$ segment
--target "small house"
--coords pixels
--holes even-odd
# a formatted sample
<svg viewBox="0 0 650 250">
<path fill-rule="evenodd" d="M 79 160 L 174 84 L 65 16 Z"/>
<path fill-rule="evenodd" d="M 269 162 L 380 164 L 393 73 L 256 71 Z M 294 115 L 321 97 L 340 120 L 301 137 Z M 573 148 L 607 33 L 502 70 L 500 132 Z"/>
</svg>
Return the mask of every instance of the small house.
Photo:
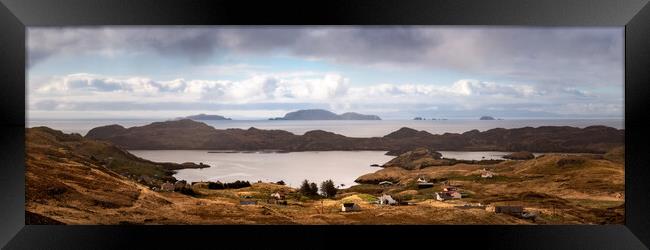
<svg viewBox="0 0 650 250">
<path fill-rule="evenodd" d="M 378 183 L 380 184 L 378 185 L 383 186 L 389 186 L 393 185 L 393 183 L 389 181 L 383 181 Z"/>
<path fill-rule="evenodd" d="M 341 209 L 342 212 L 350 212 L 355 211 L 359 211 L 362 209 L 355 203 L 343 203 Z"/>
<path fill-rule="evenodd" d="M 427 183 L 428 182 L 425 178 L 419 177 L 417 180 L 418 183 Z"/>
<path fill-rule="evenodd" d="M 453 198 L 449 193 L 445 192 L 436 192 L 436 200 L 441 201 L 448 200 Z"/>
<path fill-rule="evenodd" d="M 494 173 L 488 170 L 487 170 L 484 168 L 481 173 L 481 177 L 484 178 L 493 178 L 494 174 Z"/>
<path fill-rule="evenodd" d="M 278 199 L 276 200 L 281 200 L 285 199 L 285 195 L 284 194 L 279 192 L 276 192 L 270 195 L 273 198 Z"/>
<path fill-rule="evenodd" d="M 162 191 L 166 191 L 170 192 L 174 191 L 174 184 L 173 184 L 169 182 L 166 182 L 162 184 L 160 190 Z"/>
<path fill-rule="evenodd" d="M 462 198 L 462 194 L 460 192 L 456 191 L 450 191 L 448 192 L 436 192 L 436 200 L 442 201 L 446 200 L 455 199 L 460 199 Z"/>
<path fill-rule="evenodd" d="M 379 204 L 384 205 L 394 205 L 398 203 L 389 195 L 385 194 L 384 194 L 383 195 L 379 197 Z"/>
</svg>

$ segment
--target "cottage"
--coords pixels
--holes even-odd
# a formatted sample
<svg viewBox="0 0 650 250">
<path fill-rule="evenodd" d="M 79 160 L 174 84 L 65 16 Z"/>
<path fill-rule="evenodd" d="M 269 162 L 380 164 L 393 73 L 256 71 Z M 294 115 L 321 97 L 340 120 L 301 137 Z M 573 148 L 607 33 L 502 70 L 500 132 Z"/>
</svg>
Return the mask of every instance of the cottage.
<svg viewBox="0 0 650 250">
<path fill-rule="evenodd" d="M 343 203 L 341 209 L 342 212 L 346 212 L 359 211 L 361 210 L 359 206 L 355 203 Z"/>
<path fill-rule="evenodd" d="M 462 198 L 462 194 L 460 192 L 456 191 L 450 191 L 448 192 L 436 192 L 436 200 L 442 201 L 446 200 L 455 199 L 460 199 Z"/>
<path fill-rule="evenodd" d="M 494 173 L 488 170 L 487 170 L 484 168 L 481 173 L 481 177 L 484 178 L 493 178 L 494 174 Z"/>
<path fill-rule="evenodd" d="M 378 185 L 383 186 L 389 186 L 393 185 L 393 183 L 389 181 L 383 181 L 378 183 L 380 184 Z"/>
<path fill-rule="evenodd" d="M 523 212 L 523 206 L 495 206 L 494 209 L 495 213 L 502 213 L 514 215 L 521 215 Z"/>
<path fill-rule="evenodd" d="M 453 197 L 446 192 L 436 192 L 436 200 L 441 201 L 452 199 Z"/>
<path fill-rule="evenodd" d="M 285 195 L 283 193 L 277 192 L 275 193 L 274 193 L 270 195 L 271 197 L 276 199 L 277 200 L 281 200 L 285 199 Z"/>
<path fill-rule="evenodd" d="M 174 191 L 174 184 L 167 182 L 166 182 L 162 184 L 160 189 L 162 190 L 160 191 L 166 191 L 170 192 Z"/>
<path fill-rule="evenodd" d="M 383 195 L 379 197 L 379 204 L 384 205 L 394 205 L 398 203 L 389 195 L 385 194 L 384 194 Z"/>
</svg>

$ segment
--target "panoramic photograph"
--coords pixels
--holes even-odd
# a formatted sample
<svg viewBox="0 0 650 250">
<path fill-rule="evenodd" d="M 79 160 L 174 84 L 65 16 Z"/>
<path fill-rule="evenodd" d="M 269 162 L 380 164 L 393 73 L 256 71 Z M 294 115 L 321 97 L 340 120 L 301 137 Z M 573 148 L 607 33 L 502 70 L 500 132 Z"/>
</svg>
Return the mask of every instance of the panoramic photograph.
<svg viewBox="0 0 650 250">
<path fill-rule="evenodd" d="M 214 224 L 383 225 L 389 224 L 464 225 L 625 224 L 624 27 L 392 26 L 98 26 L 90 27 L 27 27 L 25 162 L 25 223 L 80 225 L 210 225 Z"/>
</svg>

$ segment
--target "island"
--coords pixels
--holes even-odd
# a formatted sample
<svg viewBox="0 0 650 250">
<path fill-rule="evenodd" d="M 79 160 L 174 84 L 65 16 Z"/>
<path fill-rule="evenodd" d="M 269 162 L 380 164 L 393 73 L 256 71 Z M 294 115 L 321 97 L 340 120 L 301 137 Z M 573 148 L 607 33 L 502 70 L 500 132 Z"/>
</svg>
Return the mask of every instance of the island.
<svg viewBox="0 0 650 250">
<path fill-rule="evenodd" d="M 232 120 L 231 118 L 227 118 L 223 116 L 217 115 L 209 115 L 202 113 L 201 114 L 189 116 L 182 118 L 177 118 L 180 119 L 188 119 L 200 121 L 221 120 Z"/>
<path fill-rule="evenodd" d="M 381 120 L 380 116 L 373 115 L 369 115 L 361 114 L 353 112 L 348 112 L 341 114 L 337 114 L 327 110 L 319 109 L 307 109 L 305 110 L 300 110 L 288 113 L 283 117 L 271 118 L 268 120 Z"/>
<path fill-rule="evenodd" d="M 494 117 L 490 116 L 481 116 L 479 120 L 496 120 Z"/>
</svg>

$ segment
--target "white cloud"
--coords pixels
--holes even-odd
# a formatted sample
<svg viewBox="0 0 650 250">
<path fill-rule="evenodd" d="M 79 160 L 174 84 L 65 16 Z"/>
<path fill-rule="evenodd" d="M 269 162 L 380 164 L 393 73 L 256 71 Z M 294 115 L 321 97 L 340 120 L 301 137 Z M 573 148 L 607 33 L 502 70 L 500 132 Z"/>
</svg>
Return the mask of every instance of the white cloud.
<svg viewBox="0 0 650 250">
<path fill-rule="evenodd" d="M 462 79 L 447 85 L 433 84 L 388 83 L 351 87 L 350 79 L 335 73 L 305 73 L 296 72 L 274 75 L 255 75 L 243 80 L 187 80 L 183 79 L 157 80 L 146 77 L 116 77 L 82 73 L 50 78 L 44 82 L 30 84 L 34 89 L 28 92 L 29 109 L 35 111 L 75 111 L 84 112 L 90 110 L 175 110 L 179 109 L 198 110 L 205 110 L 211 107 L 220 107 L 234 114 L 233 110 L 239 109 L 249 113 L 260 114 L 266 105 L 275 104 L 273 108 L 266 107 L 269 114 L 277 114 L 279 110 L 290 110 L 307 105 L 311 107 L 328 107 L 336 112 L 357 111 L 372 111 L 396 112 L 401 109 L 421 110 L 425 112 L 434 112 L 484 110 L 527 110 L 533 112 L 547 112 L 561 115 L 576 114 L 604 114 L 611 115 L 622 114 L 622 106 L 610 101 L 599 103 L 598 97 L 587 92 L 576 88 L 555 88 L 541 89 L 531 84 L 508 84 L 468 79 Z"/>
</svg>

